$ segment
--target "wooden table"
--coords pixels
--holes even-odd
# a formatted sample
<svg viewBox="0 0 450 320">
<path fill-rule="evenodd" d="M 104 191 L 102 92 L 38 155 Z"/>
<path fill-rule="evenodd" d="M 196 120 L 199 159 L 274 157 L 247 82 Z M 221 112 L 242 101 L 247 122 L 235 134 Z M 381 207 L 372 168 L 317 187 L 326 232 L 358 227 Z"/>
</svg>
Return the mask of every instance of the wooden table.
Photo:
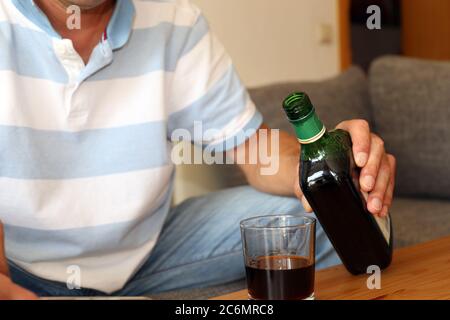
<svg viewBox="0 0 450 320">
<path fill-rule="evenodd" d="M 392 265 L 381 273 L 381 289 L 368 290 L 367 285 L 367 280 L 370 275 L 351 276 L 342 265 L 316 272 L 316 287 L 315 291 L 316 299 L 325 300 L 359 299 L 357 300 L 376 299 L 450 299 L 450 237 L 440 239 L 406 248 L 395 250 Z M 215 298 L 225 300 L 248 300 L 247 289 Z"/>
</svg>

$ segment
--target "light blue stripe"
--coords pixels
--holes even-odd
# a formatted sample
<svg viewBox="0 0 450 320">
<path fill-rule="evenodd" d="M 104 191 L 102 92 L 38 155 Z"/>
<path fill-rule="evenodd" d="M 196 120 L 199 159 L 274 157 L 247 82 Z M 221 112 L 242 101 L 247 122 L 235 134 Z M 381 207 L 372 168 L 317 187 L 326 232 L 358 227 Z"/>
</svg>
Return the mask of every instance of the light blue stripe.
<svg viewBox="0 0 450 320">
<path fill-rule="evenodd" d="M 39 7 L 35 5 L 33 0 L 12 0 L 13 3 L 20 12 L 32 22 L 37 26 L 44 31 L 49 35 L 56 38 L 62 38 L 55 30 L 52 26 L 47 17 L 40 9 Z"/>
<path fill-rule="evenodd" d="M 108 40 L 111 44 L 111 47 L 115 50 L 120 48 L 124 46 L 129 39 L 131 32 L 132 25 L 135 14 L 135 9 L 134 5 L 131 0 L 119 0 L 116 6 L 113 16 L 112 16 L 107 28 Z"/>
<path fill-rule="evenodd" d="M 200 17 L 194 27 L 178 26 L 165 22 L 151 28 L 139 29 L 133 30 L 130 38 L 127 44 L 120 50 L 114 51 L 114 59 L 113 63 L 86 80 L 93 81 L 106 80 L 120 78 L 136 77 L 156 71 L 164 71 L 171 72 L 175 71 L 179 59 L 191 51 L 209 31 L 208 23 L 204 17 Z"/>
<path fill-rule="evenodd" d="M 182 128 L 188 130 L 194 136 L 194 122 L 201 121 L 203 130 L 214 129 L 222 129 L 245 110 L 249 97 L 247 91 L 241 82 L 233 66 L 230 66 L 220 80 L 202 97 L 190 105 L 179 111 L 170 115 L 168 122 L 168 127 L 170 135 L 176 129 Z M 204 141 L 193 141 L 201 145 Z"/>
<path fill-rule="evenodd" d="M 20 127 L 0 126 L 0 176 L 21 179 L 67 179 L 97 176 L 141 170 L 162 166 L 169 163 L 168 153 L 170 146 L 167 141 L 166 126 L 164 122 L 152 122 L 142 124 L 116 128 L 92 130 L 80 132 L 43 131 Z"/>
<path fill-rule="evenodd" d="M 103 254 L 120 252 L 133 249 L 143 245 L 153 238 L 155 240 L 161 230 L 170 207 L 170 202 L 172 191 L 170 190 L 164 197 L 160 207 L 142 219 L 127 222 L 108 224 L 99 226 L 62 230 L 43 230 L 7 225 L 5 225 L 5 234 L 9 258 L 30 263 L 37 262 L 46 262 L 56 260 L 74 258 L 81 256 L 98 256 Z M 127 186 L 123 186 L 125 192 Z"/>
<path fill-rule="evenodd" d="M 91 55 L 89 62 L 86 66 L 81 72 L 78 76 L 78 80 L 80 83 L 94 74 L 98 71 L 110 65 L 113 60 L 113 51 L 109 42 L 102 42 L 97 45 L 94 49 Z"/>
<path fill-rule="evenodd" d="M 0 22 L 0 70 L 8 70 L 13 71 L 20 75 L 36 78 L 46 79 L 60 83 L 64 83 L 68 81 L 67 75 L 54 52 L 51 40 L 45 33 L 36 31 L 16 25 L 13 25 L 6 22 Z"/>
<path fill-rule="evenodd" d="M 191 51 L 208 32 L 208 24 L 202 16 L 194 27 L 176 26 L 170 23 L 162 23 L 154 27 L 142 29 L 133 30 L 130 38 L 123 48 L 114 52 L 114 61 L 107 67 L 101 70 L 88 79 L 89 81 L 136 77 L 156 71 L 174 71 L 179 59 Z M 0 22 L 0 70 L 8 70 L 13 71 L 20 75 L 49 80 L 59 83 L 67 83 L 68 79 L 66 72 L 55 54 L 51 38 L 44 33 L 4 22 Z M 116 46 L 122 42 L 118 40 Z"/>
</svg>

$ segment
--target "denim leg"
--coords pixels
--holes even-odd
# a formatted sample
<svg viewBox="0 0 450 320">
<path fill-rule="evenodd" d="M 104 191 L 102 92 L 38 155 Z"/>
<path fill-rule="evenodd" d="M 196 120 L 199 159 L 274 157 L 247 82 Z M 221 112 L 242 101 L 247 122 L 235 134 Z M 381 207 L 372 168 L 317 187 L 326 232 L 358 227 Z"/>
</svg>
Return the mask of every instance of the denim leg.
<svg viewBox="0 0 450 320">
<path fill-rule="evenodd" d="M 82 288 L 80 289 L 69 289 L 65 283 L 56 282 L 40 278 L 29 273 L 19 267 L 15 264 L 9 260 L 9 269 L 11 278 L 13 282 L 20 286 L 25 288 L 34 293 L 40 297 L 63 296 L 67 297 L 72 296 L 100 296 L 105 294 L 99 291 L 95 290 Z"/>
<path fill-rule="evenodd" d="M 216 285 L 243 279 L 245 274 L 240 235 L 239 222 L 244 219 L 255 216 L 273 214 L 305 214 L 300 202 L 294 198 L 275 196 L 260 192 L 248 186 L 243 186 L 213 193 L 200 197 L 189 199 L 172 209 L 156 245 L 148 259 L 141 268 L 122 290 L 117 291 L 114 295 L 130 295 L 134 296 L 159 293 L 166 291 Z M 318 223 L 316 241 L 316 268 L 318 269 L 341 263 L 331 244 Z"/>
</svg>

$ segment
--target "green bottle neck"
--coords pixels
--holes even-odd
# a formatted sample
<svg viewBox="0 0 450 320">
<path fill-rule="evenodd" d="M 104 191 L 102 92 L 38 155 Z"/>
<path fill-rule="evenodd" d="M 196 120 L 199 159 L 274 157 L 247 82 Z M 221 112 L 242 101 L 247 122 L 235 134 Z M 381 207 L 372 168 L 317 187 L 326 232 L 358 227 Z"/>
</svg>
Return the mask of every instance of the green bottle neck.
<svg viewBox="0 0 450 320">
<path fill-rule="evenodd" d="M 315 142 L 322 138 L 327 131 L 325 127 L 314 111 L 313 109 L 312 112 L 306 117 L 302 119 L 295 121 L 290 121 L 292 124 L 296 133 L 298 140 L 301 144 L 310 144 Z"/>
</svg>

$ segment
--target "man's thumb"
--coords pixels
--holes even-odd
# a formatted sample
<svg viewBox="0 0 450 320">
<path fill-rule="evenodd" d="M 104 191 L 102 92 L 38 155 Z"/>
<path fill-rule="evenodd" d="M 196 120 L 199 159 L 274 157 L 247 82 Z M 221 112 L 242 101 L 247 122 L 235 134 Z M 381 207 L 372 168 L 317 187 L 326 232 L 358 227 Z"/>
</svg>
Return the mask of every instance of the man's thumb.
<svg viewBox="0 0 450 320">
<path fill-rule="evenodd" d="M 9 275 L 9 273 L 7 261 L 5 252 L 4 237 L 4 230 L 2 222 L 0 220 L 0 274 Z"/>
</svg>

